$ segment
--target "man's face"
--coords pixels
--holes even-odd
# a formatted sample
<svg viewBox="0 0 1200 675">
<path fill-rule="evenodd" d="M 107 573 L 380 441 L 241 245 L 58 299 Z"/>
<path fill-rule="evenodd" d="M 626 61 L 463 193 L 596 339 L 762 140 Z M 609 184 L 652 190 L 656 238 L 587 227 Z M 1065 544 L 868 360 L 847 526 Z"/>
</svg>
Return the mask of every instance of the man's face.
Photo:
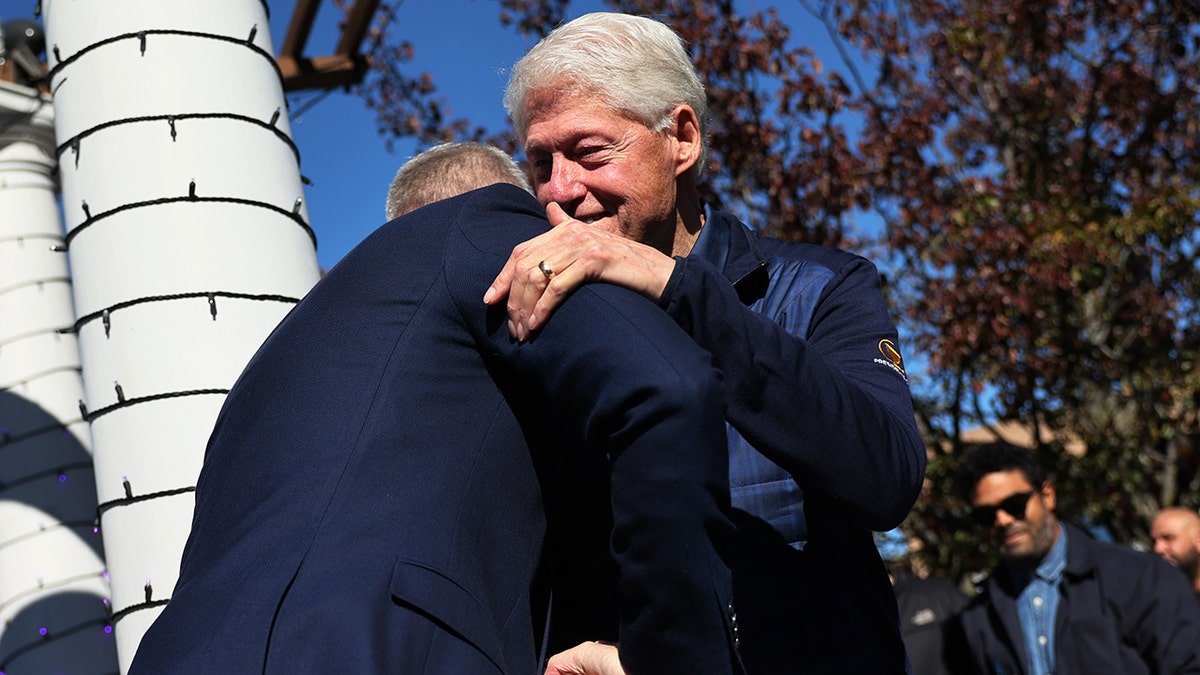
<svg viewBox="0 0 1200 675">
<path fill-rule="evenodd" d="M 1158 555 L 1185 572 L 1191 578 L 1195 578 L 1200 560 L 1200 553 L 1197 549 L 1200 545 L 1197 541 L 1197 536 L 1185 515 L 1168 512 L 1158 515 L 1152 524 L 1151 533 L 1154 543 L 1154 552 Z"/>
<path fill-rule="evenodd" d="M 659 133 L 608 108 L 601 97 L 580 93 L 561 93 L 547 88 L 530 92 L 525 107 L 528 123 L 525 146 L 526 156 L 533 170 L 536 194 L 543 206 L 555 201 L 572 217 L 628 238 L 643 242 L 670 255 L 678 220 L 676 205 L 676 176 L 687 168 L 681 168 L 678 143 L 670 131 Z"/>
<path fill-rule="evenodd" d="M 1055 498 L 1053 487 L 1048 484 L 1035 488 L 1020 471 L 1013 470 L 988 474 L 981 479 L 976 487 L 972 504 L 975 514 L 980 517 L 979 523 L 1002 557 L 1017 568 L 1033 569 L 1044 558 L 1057 539 L 1059 528 L 1054 514 Z"/>
</svg>

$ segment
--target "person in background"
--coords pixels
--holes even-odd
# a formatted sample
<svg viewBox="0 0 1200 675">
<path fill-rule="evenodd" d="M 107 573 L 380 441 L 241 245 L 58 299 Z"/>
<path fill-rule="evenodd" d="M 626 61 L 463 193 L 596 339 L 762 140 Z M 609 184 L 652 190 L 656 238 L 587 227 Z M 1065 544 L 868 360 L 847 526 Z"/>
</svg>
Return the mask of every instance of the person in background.
<svg viewBox="0 0 1200 675">
<path fill-rule="evenodd" d="M 514 245 L 548 228 L 543 209 L 525 189 L 501 183 L 411 211 L 385 224 L 344 257 L 292 310 L 253 357 L 229 394 L 215 425 L 195 492 L 194 519 L 171 600 L 142 639 L 130 675 L 222 673 L 533 673 L 543 668 L 558 556 L 555 532 L 589 527 L 589 522 L 561 522 L 563 514 L 580 512 L 578 483 L 599 465 L 610 475 L 611 490 L 593 510 L 603 514 L 619 576 L 620 663 L 632 673 L 741 673 L 730 619 L 731 581 L 720 551 L 730 532 L 720 376 L 705 352 L 650 302 L 623 288 L 600 283 L 573 295 L 537 339 L 517 343 L 508 336 L 502 310 L 488 308 L 478 299 Z M 463 175 L 451 167 L 424 174 L 427 181 Z M 509 180 L 492 175 L 475 186 Z"/>
<path fill-rule="evenodd" d="M 734 574 L 739 650 L 750 674 L 906 673 L 906 660 L 895 599 L 871 532 L 898 526 L 913 505 L 923 481 L 926 453 L 915 423 L 907 380 L 876 270 L 869 261 L 849 252 L 758 236 L 733 216 L 702 205 L 697 184 L 705 163 L 706 95 L 679 36 L 657 20 L 617 13 L 593 13 L 558 26 L 513 67 L 504 101 L 532 171 L 535 190 L 555 229 L 518 246 L 483 300 L 508 310 L 511 333 L 525 340 L 552 326 L 565 299 L 598 280 L 623 285 L 651 299 L 701 347 L 712 353 L 726 383 L 730 476 L 737 534 L 730 561 Z M 586 642 L 553 663 L 558 672 L 592 672 L 578 662 L 612 646 Z"/>
<path fill-rule="evenodd" d="M 1059 673 L 1139 675 L 1152 673 L 1177 675 L 1200 673 L 1200 605 L 1194 601 L 1183 578 L 1172 567 L 1154 555 L 1098 541 L 1056 517 L 1057 493 L 1030 451 L 1003 443 L 979 447 L 961 459 L 959 480 L 974 521 L 998 553 L 1001 563 L 961 615 L 961 627 L 975 673 L 994 675 L 1047 675 Z"/>
<path fill-rule="evenodd" d="M 968 604 L 968 596 L 952 583 L 937 577 L 922 577 L 913 573 L 911 553 L 902 532 L 882 533 L 880 549 L 892 582 L 899 609 L 902 633 L 914 675 L 961 675 L 966 672 L 966 647 L 955 631 L 961 610 Z"/>
<path fill-rule="evenodd" d="M 1157 514 L 1152 524 L 1151 533 L 1154 544 L 1153 551 L 1181 571 L 1189 581 L 1198 600 L 1200 600 L 1200 516 L 1196 511 L 1181 507 L 1168 507 Z"/>
</svg>

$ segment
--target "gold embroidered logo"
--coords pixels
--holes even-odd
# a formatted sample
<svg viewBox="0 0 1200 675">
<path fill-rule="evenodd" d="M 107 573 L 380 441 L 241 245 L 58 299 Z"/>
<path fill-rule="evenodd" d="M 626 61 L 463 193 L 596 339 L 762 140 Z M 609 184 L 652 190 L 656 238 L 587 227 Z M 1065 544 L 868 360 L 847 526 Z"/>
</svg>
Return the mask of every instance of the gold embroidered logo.
<svg viewBox="0 0 1200 675">
<path fill-rule="evenodd" d="M 878 344 L 878 348 L 884 358 L 883 360 L 876 359 L 876 362 L 886 364 L 900 374 L 907 382 L 907 377 L 903 362 L 903 358 L 894 342 L 889 339 L 883 339 Z"/>
</svg>

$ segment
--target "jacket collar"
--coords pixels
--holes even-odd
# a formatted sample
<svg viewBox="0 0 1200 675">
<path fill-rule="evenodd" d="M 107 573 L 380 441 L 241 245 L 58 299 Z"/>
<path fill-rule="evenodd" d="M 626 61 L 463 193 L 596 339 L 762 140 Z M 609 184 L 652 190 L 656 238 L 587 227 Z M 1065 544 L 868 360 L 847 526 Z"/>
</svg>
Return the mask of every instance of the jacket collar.
<svg viewBox="0 0 1200 675">
<path fill-rule="evenodd" d="M 1083 577 L 1091 575 L 1097 566 L 1091 547 L 1084 545 L 1086 540 L 1090 538 L 1088 534 L 1081 530 L 1060 520 L 1059 524 L 1067 533 L 1067 560 L 1064 574 L 1074 577 Z"/>
<path fill-rule="evenodd" d="M 765 295 L 769 282 L 768 263 L 753 232 L 730 214 L 709 209 L 705 206 L 706 221 L 689 256 L 702 258 L 716 267 L 734 286 L 742 303 L 748 306 Z"/>
</svg>

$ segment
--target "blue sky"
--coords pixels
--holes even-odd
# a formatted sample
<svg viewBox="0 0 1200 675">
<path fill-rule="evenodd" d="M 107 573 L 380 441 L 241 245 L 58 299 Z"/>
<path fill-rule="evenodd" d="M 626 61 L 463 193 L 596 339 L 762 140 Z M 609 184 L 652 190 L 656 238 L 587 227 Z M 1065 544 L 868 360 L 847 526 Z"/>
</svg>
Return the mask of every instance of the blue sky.
<svg viewBox="0 0 1200 675">
<path fill-rule="evenodd" d="M 305 189 L 310 215 L 318 240 L 318 258 L 321 265 L 328 268 L 383 221 L 385 191 L 398 168 L 416 149 L 411 141 L 397 143 L 393 154 L 386 151 L 384 139 L 376 133 L 374 116 L 357 96 L 334 92 L 291 121 L 294 138 L 301 152 L 303 174 L 315 183 Z M 412 0 L 401 4 L 394 30 L 414 44 L 413 72 L 429 71 L 452 111 L 452 117 L 463 117 L 491 129 L 501 129 L 507 121 L 501 102 L 509 68 L 532 44 L 510 28 L 502 27 L 498 21 L 499 5 L 493 0 Z M 784 17 L 792 19 L 793 39 L 806 41 L 828 65 L 838 61 L 822 28 L 795 3 L 778 3 Z M 306 50 L 314 55 L 331 53 L 336 41 L 336 23 L 340 13 L 326 0 L 323 4 Z M 276 46 L 281 42 L 292 12 L 293 2 L 270 2 L 272 33 Z M 599 0 L 574 0 L 568 18 L 604 8 Z M 309 96 L 293 97 L 293 106 Z M 776 4 L 747 2 L 746 6 Z"/>
<path fill-rule="evenodd" d="M 293 135 L 301 154 L 301 173 L 313 182 L 304 189 L 312 226 L 318 237 L 318 262 L 327 269 L 383 222 L 385 194 L 396 169 L 416 150 L 412 141 L 398 142 L 390 153 L 376 130 L 375 117 L 359 97 L 338 90 L 312 103 L 316 91 L 289 95 L 293 110 L 306 109 L 291 119 Z M 510 28 L 502 27 L 498 21 L 499 5 L 493 0 L 410 0 L 400 5 L 395 30 L 414 44 L 413 72 L 429 71 L 455 117 L 463 117 L 494 130 L 504 127 L 506 119 L 501 102 L 507 70 L 532 44 Z M 341 15 L 330 0 L 323 1 L 305 51 L 312 56 L 331 54 L 337 41 L 337 23 Z M 822 30 L 791 3 L 780 4 L 795 19 L 793 38 L 808 41 L 828 63 L 834 62 Z M 286 32 L 295 2 L 269 0 L 271 32 L 277 50 Z M 32 18 L 37 0 L 0 0 L 0 19 Z M 572 15 L 603 8 L 599 0 L 574 1 Z"/>
<path fill-rule="evenodd" d="M 384 221 L 384 200 L 388 186 L 397 169 L 416 150 L 412 141 L 398 142 L 390 154 L 376 130 L 375 117 L 358 96 L 333 91 L 292 121 L 292 133 L 301 153 L 301 172 L 314 183 L 305 188 L 311 221 L 318 238 L 318 260 L 323 267 L 330 266 Z M 413 72 L 429 71 L 455 117 L 463 117 L 492 129 L 502 128 L 507 120 L 501 102 L 507 70 L 533 43 L 523 40 L 515 30 L 502 27 L 498 20 L 498 3 L 488 0 L 418 0 L 402 3 L 394 30 L 414 44 Z M 341 13 L 326 0 L 322 5 L 306 50 L 311 55 L 331 54 L 337 39 L 336 23 Z M 294 2 L 271 2 L 271 27 L 276 46 L 283 40 Z M 313 92 L 290 96 L 293 109 L 300 108 Z"/>
</svg>

